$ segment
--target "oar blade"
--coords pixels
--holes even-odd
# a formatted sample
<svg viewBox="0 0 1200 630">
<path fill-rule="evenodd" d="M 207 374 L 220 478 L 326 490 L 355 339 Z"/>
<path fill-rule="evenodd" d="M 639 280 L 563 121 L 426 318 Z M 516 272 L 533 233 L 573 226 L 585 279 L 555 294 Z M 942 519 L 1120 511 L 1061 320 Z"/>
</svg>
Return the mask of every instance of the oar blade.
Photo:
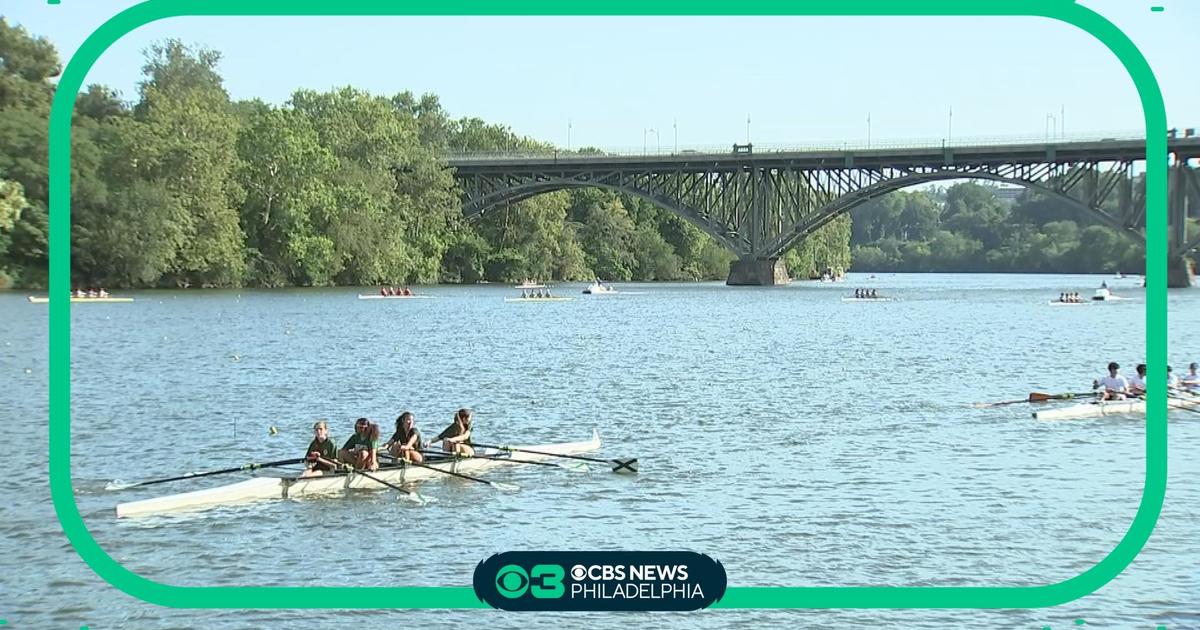
<svg viewBox="0 0 1200 630">
<path fill-rule="evenodd" d="M 400 499 L 410 501 L 418 505 L 423 506 L 433 503 L 437 501 L 436 497 L 423 495 L 415 491 L 399 492 Z"/>
<path fill-rule="evenodd" d="M 119 480 L 114 480 L 107 483 L 104 489 L 107 491 L 118 491 L 128 489 L 137 486 L 137 483 L 123 482 Z"/>
<path fill-rule="evenodd" d="M 494 488 L 506 492 L 518 492 L 520 489 L 520 487 L 514 484 L 500 482 L 488 481 L 487 483 Z"/>
<path fill-rule="evenodd" d="M 629 458 L 627 459 L 617 459 L 609 460 L 615 465 L 611 468 L 613 472 L 621 474 L 638 474 L 638 458 Z"/>
</svg>

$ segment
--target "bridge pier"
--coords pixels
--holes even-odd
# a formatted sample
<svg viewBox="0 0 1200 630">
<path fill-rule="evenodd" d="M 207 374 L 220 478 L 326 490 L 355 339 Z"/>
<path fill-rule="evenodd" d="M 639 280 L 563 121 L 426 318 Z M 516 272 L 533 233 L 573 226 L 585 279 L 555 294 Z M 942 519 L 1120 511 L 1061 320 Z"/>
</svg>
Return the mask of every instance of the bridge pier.
<svg viewBox="0 0 1200 630">
<path fill-rule="evenodd" d="M 732 262 L 726 284 L 730 286 L 773 286 L 789 284 L 791 280 L 787 272 L 786 266 L 782 260 L 777 258 L 764 259 L 752 258 L 742 258 Z"/>
<path fill-rule="evenodd" d="M 1188 258 L 1181 256 L 1172 256 L 1168 262 L 1167 286 L 1170 288 L 1189 288 L 1193 286 L 1194 276 L 1194 270 L 1192 262 Z"/>
</svg>

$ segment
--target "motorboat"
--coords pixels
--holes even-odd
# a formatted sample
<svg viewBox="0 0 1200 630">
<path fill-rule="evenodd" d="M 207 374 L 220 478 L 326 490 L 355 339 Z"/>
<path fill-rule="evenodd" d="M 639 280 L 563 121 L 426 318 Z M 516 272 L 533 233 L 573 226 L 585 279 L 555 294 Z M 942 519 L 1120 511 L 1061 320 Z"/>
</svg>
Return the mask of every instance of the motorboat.
<svg viewBox="0 0 1200 630">
<path fill-rule="evenodd" d="M 601 281 L 597 280 L 581 291 L 584 294 L 594 295 L 611 294 L 615 294 L 619 292 L 616 289 L 609 285 L 604 285 Z"/>
</svg>

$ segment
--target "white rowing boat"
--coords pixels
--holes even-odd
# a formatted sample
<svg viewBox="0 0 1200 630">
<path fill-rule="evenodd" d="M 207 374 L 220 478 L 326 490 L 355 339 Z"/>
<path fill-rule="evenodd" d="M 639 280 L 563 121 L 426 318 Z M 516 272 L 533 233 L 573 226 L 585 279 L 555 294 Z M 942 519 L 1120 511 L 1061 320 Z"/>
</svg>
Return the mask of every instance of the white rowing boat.
<svg viewBox="0 0 1200 630">
<path fill-rule="evenodd" d="M 842 297 L 841 302 L 889 302 L 893 299 L 889 297 L 861 298 L 863 297 Z"/>
<path fill-rule="evenodd" d="M 127 297 L 73 297 L 69 298 L 71 303 L 126 303 L 133 302 L 135 298 Z M 28 296 L 29 302 L 37 304 L 48 303 L 51 298 L 45 297 Z"/>
<path fill-rule="evenodd" d="M 1033 418 L 1043 420 L 1059 420 L 1101 417 L 1113 415 L 1133 415 L 1146 413 L 1146 401 L 1141 399 L 1131 399 L 1115 401 L 1098 401 L 1033 412 Z M 1171 397 L 1167 401 L 1169 409 L 1200 409 L 1200 398 L 1186 399 Z"/>
<path fill-rule="evenodd" d="M 120 504 L 116 505 L 116 517 L 121 518 L 187 510 L 194 510 L 258 500 L 298 498 L 307 496 L 336 494 L 349 490 L 369 490 L 382 489 L 388 487 L 362 474 L 352 472 L 328 474 L 314 477 L 282 476 L 262 476 L 218 487 Z M 476 448 L 476 458 L 457 458 L 429 464 L 433 468 L 467 474 L 472 474 L 521 461 L 539 461 L 553 458 L 549 456 L 484 448 Z M 378 479 L 396 485 L 434 478 L 446 478 L 451 476 L 422 466 L 402 465 L 381 468 L 368 474 Z M 601 445 L 598 432 L 594 431 L 589 441 L 513 447 L 561 455 L 597 451 Z"/>
<path fill-rule="evenodd" d="M 389 299 L 432 299 L 434 296 L 422 294 L 404 295 L 392 295 L 370 294 L 359 294 L 357 299 L 364 300 Z"/>
<path fill-rule="evenodd" d="M 1072 302 L 1056 300 L 1050 300 L 1049 304 L 1053 306 L 1087 306 L 1091 304 L 1091 302 L 1085 301 Z"/>
<path fill-rule="evenodd" d="M 552 298 L 505 298 L 504 301 L 509 302 L 568 302 L 576 298 L 560 298 L 557 295 Z"/>
</svg>

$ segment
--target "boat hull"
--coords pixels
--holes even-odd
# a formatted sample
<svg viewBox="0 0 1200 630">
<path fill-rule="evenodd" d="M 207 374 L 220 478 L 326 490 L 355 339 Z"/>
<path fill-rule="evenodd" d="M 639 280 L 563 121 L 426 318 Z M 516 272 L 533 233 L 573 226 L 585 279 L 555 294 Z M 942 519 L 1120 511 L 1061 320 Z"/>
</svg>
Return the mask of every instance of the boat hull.
<svg viewBox="0 0 1200 630">
<path fill-rule="evenodd" d="M 78 297 L 72 297 L 69 302 L 74 303 L 126 303 L 133 302 L 135 298 L 125 297 L 84 298 Z M 48 303 L 51 299 L 47 297 L 41 297 L 29 296 L 28 300 L 32 303 L 39 304 Z"/>
<path fill-rule="evenodd" d="M 570 301 L 575 298 L 569 297 L 551 297 L 549 298 L 505 298 L 504 302 L 555 302 Z"/>
<path fill-rule="evenodd" d="M 376 479 L 395 485 L 451 476 L 422 466 L 403 465 L 383 468 L 370 474 L 373 479 L 357 472 L 332 474 L 313 477 L 285 477 L 263 476 L 217 487 L 120 504 L 116 505 L 116 517 L 121 518 L 182 511 L 194 511 L 218 506 L 273 499 L 300 498 L 311 496 L 326 496 L 350 490 L 377 490 L 389 487 Z M 479 448 L 474 458 L 460 458 L 429 464 L 434 468 L 472 475 L 521 461 L 540 461 L 554 458 L 550 456 Z M 599 450 L 601 443 L 598 433 L 594 431 L 589 441 L 513 447 L 557 454 L 574 454 Z"/>
<path fill-rule="evenodd" d="M 1146 401 L 1138 399 L 1117 401 L 1101 401 L 1033 412 L 1033 418 L 1043 420 L 1056 420 L 1093 418 L 1114 415 L 1144 415 L 1146 411 Z M 1200 398 L 1194 399 L 1186 399 L 1168 398 L 1168 409 L 1200 409 Z"/>
<path fill-rule="evenodd" d="M 364 300 L 400 299 L 431 299 L 435 296 L 425 295 L 391 295 L 367 294 L 359 294 L 357 299 Z"/>
</svg>

